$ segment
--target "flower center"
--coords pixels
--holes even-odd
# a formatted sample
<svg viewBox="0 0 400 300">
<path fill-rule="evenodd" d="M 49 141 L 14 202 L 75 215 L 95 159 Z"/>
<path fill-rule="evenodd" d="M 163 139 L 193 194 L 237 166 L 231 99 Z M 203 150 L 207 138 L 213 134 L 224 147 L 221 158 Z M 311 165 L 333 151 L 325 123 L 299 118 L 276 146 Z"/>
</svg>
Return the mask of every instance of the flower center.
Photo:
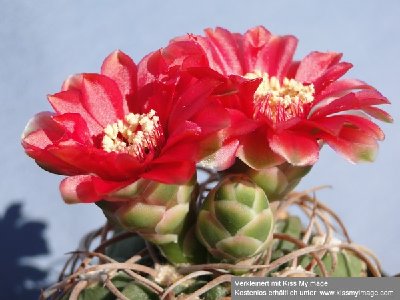
<svg viewBox="0 0 400 300">
<path fill-rule="evenodd" d="M 164 137 L 162 128 L 159 122 L 159 118 L 153 109 L 148 114 L 137 114 L 129 113 L 123 120 L 119 120 L 112 124 L 107 125 L 104 131 L 104 136 L 102 142 L 103 149 L 108 152 L 126 153 L 132 155 L 142 162 L 149 153 L 158 151 L 161 147 L 164 141 Z"/>
<path fill-rule="evenodd" d="M 285 121 L 297 116 L 304 116 L 305 111 L 304 108 L 314 100 L 314 92 L 315 92 L 313 84 L 305 85 L 293 79 L 289 79 L 285 77 L 281 83 L 278 78 L 259 71 L 251 72 L 243 76 L 248 79 L 253 79 L 262 78 L 262 81 L 258 87 L 254 95 L 255 110 L 254 117 L 264 116 L 269 118 L 274 123 Z"/>
</svg>

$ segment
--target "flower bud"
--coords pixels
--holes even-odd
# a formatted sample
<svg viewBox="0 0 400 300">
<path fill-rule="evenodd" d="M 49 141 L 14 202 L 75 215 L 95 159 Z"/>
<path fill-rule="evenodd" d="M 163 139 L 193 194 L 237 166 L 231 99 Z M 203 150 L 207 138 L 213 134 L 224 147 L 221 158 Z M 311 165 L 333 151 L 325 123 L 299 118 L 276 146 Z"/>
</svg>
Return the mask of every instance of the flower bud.
<svg viewBox="0 0 400 300">
<path fill-rule="evenodd" d="M 273 167 L 258 170 L 247 168 L 246 174 L 259 186 L 263 189 L 267 196 L 270 202 L 271 201 L 279 200 L 283 198 L 296 187 L 301 180 L 310 170 L 312 166 L 308 166 L 302 167 L 294 166 L 288 163 L 283 163 L 283 164 Z"/>
<path fill-rule="evenodd" d="M 208 251 L 215 259 L 236 262 L 252 257 L 263 252 L 268 246 L 272 238 L 273 226 L 273 218 L 267 197 L 263 191 L 246 176 L 242 175 L 232 175 L 224 178 L 208 195 L 200 210 L 197 221 L 196 232 L 199 241 L 206 247 Z"/>
</svg>

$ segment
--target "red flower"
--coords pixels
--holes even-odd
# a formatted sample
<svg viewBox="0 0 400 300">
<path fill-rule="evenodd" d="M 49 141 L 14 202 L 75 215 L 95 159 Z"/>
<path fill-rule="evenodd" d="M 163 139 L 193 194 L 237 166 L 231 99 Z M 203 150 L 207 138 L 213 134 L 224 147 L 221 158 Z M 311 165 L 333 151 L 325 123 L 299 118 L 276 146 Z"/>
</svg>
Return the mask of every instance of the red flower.
<svg viewBox="0 0 400 300">
<path fill-rule="evenodd" d="M 226 138 L 223 147 L 212 157 L 218 169 L 228 168 L 236 156 L 252 167 L 258 169 L 287 161 L 294 165 L 312 165 L 317 161 L 321 144 L 326 143 L 352 162 L 369 161 L 374 159 L 377 149 L 377 140 L 382 140 L 384 135 L 380 128 L 371 121 L 369 116 L 388 122 L 392 121 L 390 115 L 375 106 L 390 102 L 370 85 L 356 79 L 339 79 L 353 66 L 349 63 L 341 62 L 341 53 L 327 52 L 312 52 L 300 61 L 292 60 L 298 40 L 293 36 L 275 36 L 263 27 L 259 26 L 248 31 L 244 34 L 232 33 L 223 28 L 205 29 L 205 36 L 191 35 L 175 39 L 159 54 L 148 59 L 147 66 L 164 66 L 158 69 L 151 67 L 150 72 L 155 77 L 168 81 L 172 78 L 166 74 L 179 66 L 189 70 L 198 77 L 225 77 L 225 86 L 216 90 L 220 101 L 228 110 L 231 116 L 231 128 L 225 131 Z M 213 69 L 207 71 L 204 67 Z"/>
<path fill-rule="evenodd" d="M 69 176 L 61 182 L 60 189 L 65 202 L 91 202 L 106 198 L 109 193 L 120 189 L 141 178 L 145 178 L 165 183 L 180 183 L 188 181 L 195 173 L 195 164 L 202 150 L 198 145 L 222 127 L 228 126 L 228 116 L 223 109 L 210 102 L 208 96 L 220 82 L 208 78 L 197 80 L 185 75 L 185 85 L 165 84 L 155 80 L 144 85 L 137 82 L 137 67 L 130 57 L 120 51 L 116 51 L 107 57 L 102 66 L 100 74 L 81 74 L 70 77 L 63 85 L 62 91 L 47 97 L 56 113 L 43 112 L 36 115 L 28 124 L 23 134 L 22 144 L 27 154 L 36 160 L 41 167 L 51 172 Z M 219 111 L 219 119 L 208 117 L 210 110 Z"/>
</svg>

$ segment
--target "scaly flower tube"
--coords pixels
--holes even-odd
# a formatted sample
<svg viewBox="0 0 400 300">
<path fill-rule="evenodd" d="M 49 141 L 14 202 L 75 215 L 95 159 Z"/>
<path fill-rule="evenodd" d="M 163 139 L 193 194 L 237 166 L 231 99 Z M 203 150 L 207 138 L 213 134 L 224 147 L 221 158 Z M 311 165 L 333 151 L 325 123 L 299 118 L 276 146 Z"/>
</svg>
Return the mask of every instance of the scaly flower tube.
<svg viewBox="0 0 400 300">
<path fill-rule="evenodd" d="M 138 68 L 129 56 L 120 51 L 116 51 L 107 57 L 103 63 L 100 74 L 81 74 L 73 76 L 64 82 L 61 92 L 49 96 L 48 99 L 55 112 L 43 112 L 38 114 L 28 123 L 22 136 L 22 144 L 27 154 L 47 171 L 69 176 L 61 182 L 60 189 L 66 203 L 93 202 L 102 199 L 113 201 L 111 194 L 131 184 L 141 178 L 169 184 L 185 183 L 192 178 L 201 150 L 199 143 L 230 123 L 228 117 L 223 108 L 209 99 L 209 95 L 221 82 L 207 78 L 186 80 L 191 76 L 185 76 L 185 85 L 177 87 L 179 80 L 172 84 L 165 84 L 155 80 L 142 86 L 138 81 Z M 209 118 L 210 109 L 218 113 L 218 118 Z"/>
<path fill-rule="evenodd" d="M 372 161 L 375 157 L 378 148 L 377 141 L 382 140 L 384 135 L 380 128 L 370 120 L 371 116 L 382 121 L 391 122 L 392 117 L 376 106 L 390 102 L 375 89 L 363 81 L 352 79 L 340 79 L 353 65 L 349 63 L 341 61 L 342 54 L 334 52 L 312 52 L 299 61 L 292 60 L 297 44 L 297 38 L 293 36 L 275 36 L 262 26 L 249 29 L 245 34 L 234 33 L 222 28 L 206 29 L 204 36 L 191 34 L 172 40 L 167 47 L 147 60 L 152 67 L 157 62 L 162 68 L 150 68 L 152 76 L 171 81 L 171 76 L 165 76 L 172 69 L 185 68 L 199 77 L 225 77 L 225 85 L 216 90 L 220 102 L 224 105 L 231 115 L 231 127 L 224 131 L 225 140 L 220 150 L 210 156 L 207 161 L 221 171 L 231 166 L 237 157 L 254 169 L 260 170 L 286 162 L 296 166 L 304 166 L 313 165 L 318 159 L 321 146 L 326 143 L 351 162 Z"/>
<path fill-rule="evenodd" d="M 202 262 L 205 250 L 194 237 L 193 227 L 196 217 L 193 210 L 198 194 L 198 186 L 196 178 L 194 178 L 185 184 L 176 185 L 170 184 L 165 184 L 141 178 L 132 184 L 108 196 L 108 198 L 119 199 L 123 201 L 100 201 L 96 203 L 103 211 L 111 223 L 118 228 L 122 228 L 128 231 L 137 233 L 147 240 L 158 246 L 162 254 L 172 263 Z"/>
</svg>

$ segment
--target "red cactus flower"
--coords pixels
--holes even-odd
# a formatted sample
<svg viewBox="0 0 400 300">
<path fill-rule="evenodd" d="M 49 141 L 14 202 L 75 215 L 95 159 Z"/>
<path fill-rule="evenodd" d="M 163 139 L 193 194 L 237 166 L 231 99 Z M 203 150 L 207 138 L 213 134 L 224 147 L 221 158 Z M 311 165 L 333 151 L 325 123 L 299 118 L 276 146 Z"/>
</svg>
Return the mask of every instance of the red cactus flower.
<svg viewBox="0 0 400 300">
<path fill-rule="evenodd" d="M 249 30 L 244 34 L 232 33 L 223 28 L 205 29 L 205 36 L 190 35 L 172 40 L 166 48 L 148 59 L 147 66 L 162 65 L 159 69 L 149 68 L 153 76 L 169 80 L 167 73 L 179 66 L 188 68 L 199 77 L 213 77 L 224 76 L 226 80 L 225 87 L 218 87 L 219 99 L 231 114 L 231 128 L 225 132 L 226 139 L 222 148 L 210 158 L 219 169 L 228 168 L 236 156 L 256 170 L 286 161 L 294 165 L 312 165 L 317 161 L 321 144 L 326 143 L 352 162 L 369 161 L 374 159 L 377 149 L 377 141 L 384 139 L 384 134 L 378 126 L 371 122 L 369 116 L 388 122 L 392 121 L 390 115 L 375 106 L 390 102 L 370 85 L 356 79 L 340 79 L 353 65 L 341 60 L 342 54 L 333 52 L 312 52 L 300 61 L 292 60 L 298 40 L 293 36 L 279 36 L 273 35 L 263 27 L 259 26 Z M 214 72 L 206 71 L 204 67 L 211 68 Z"/>
<path fill-rule="evenodd" d="M 197 145 L 222 127 L 226 127 L 229 117 L 225 111 L 209 101 L 209 95 L 220 82 L 210 79 L 192 80 L 183 86 L 169 85 L 154 81 L 145 85 L 137 84 L 137 67 L 130 57 L 119 50 L 106 57 L 99 74 L 81 74 L 70 77 L 63 85 L 62 91 L 47 97 L 55 112 L 43 112 L 36 115 L 27 125 L 22 137 L 22 144 L 27 154 L 35 160 L 43 168 L 51 172 L 69 176 L 61 182 L 60 189 L 65 202 L 92 202 L 104 198 L 110 193 L 124 187 L 140 178 L 145 178 L 165 183 L 180 183 L 188 181 L 195 173 L 195 164 L 202 149 Z M 219 118 L 210 118 L 208 113 L 212 110 L 219 114 Z"/>
</svg>

